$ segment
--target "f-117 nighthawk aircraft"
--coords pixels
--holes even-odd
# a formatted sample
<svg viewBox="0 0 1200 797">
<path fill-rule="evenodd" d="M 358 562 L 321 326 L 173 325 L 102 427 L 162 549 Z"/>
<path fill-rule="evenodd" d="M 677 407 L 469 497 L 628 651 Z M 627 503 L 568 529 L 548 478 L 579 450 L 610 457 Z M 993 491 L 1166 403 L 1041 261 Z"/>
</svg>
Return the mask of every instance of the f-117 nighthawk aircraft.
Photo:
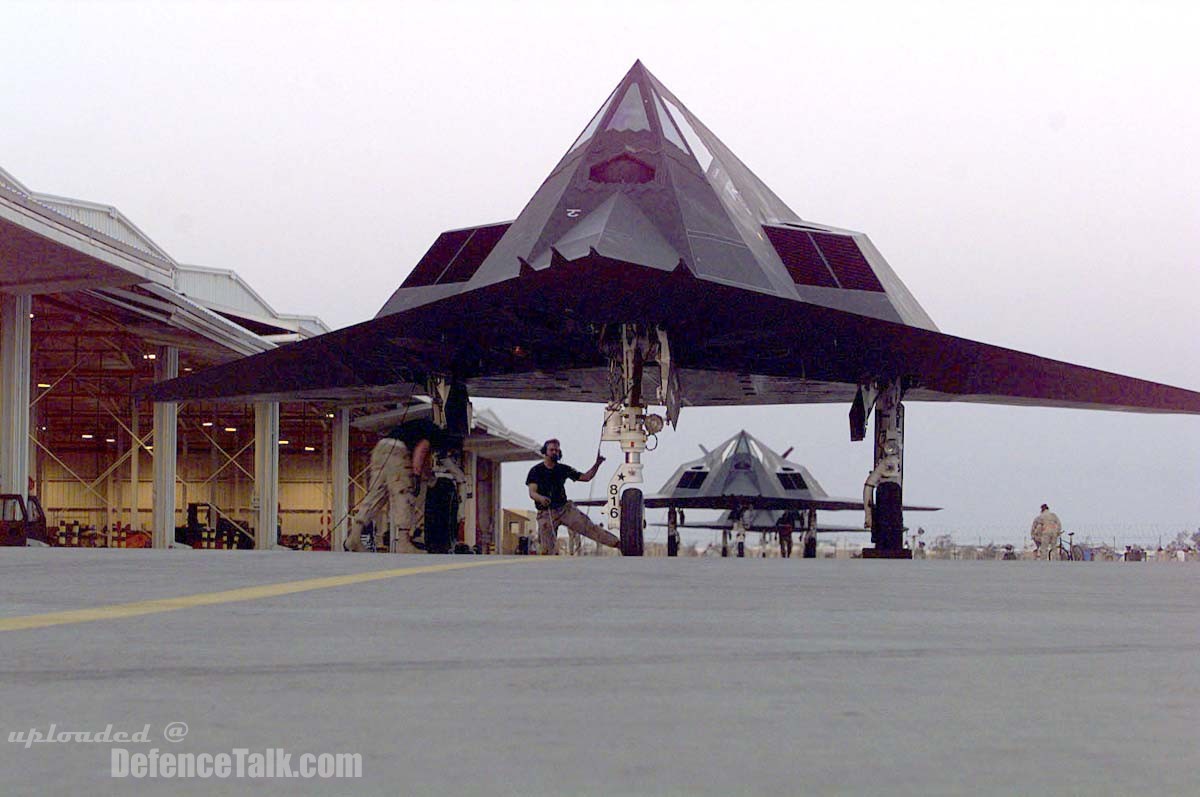
<svg viewBox="0 0 1200 797">
<path fill-rule="evenodd" d="M 440 236 L 408 275 L 373 320 L 156 385 L 149 393 L 157 402 L 197 399 L 313 400 L 362 404 L 425 394 L 441 405 L 465 406 L 464 396 L 568 400 L 606 404 L 601 438 L 618 443 L 624 458 L 608 488 L 619 500 L 609 526 L 619 529 L 625 554 L 642 552 L 642 458 L 649 435 L 677 422 L 683 406 L 842 403 L 848 408 L 851 439 L 865 440 L 869 416 L 874 413 L 873 468 L 867 482 L 873 547 L 866 555 L 903 558 L 904 401 L 957 401 L 1164 413 L 1200 414 L 1200 393 L 1040 357 L 942 333 L 865 234 L 800 218 L 638 61 L 626 74 L 514 221 L 455 229 Z M 652 403 L 666 408 L 662 416 L 647 411 Z"/>
<path fill-rule="evenodd" d="M 817 532 L 865 531 L 864 526 L 834 526 L 817 524 L 816 510 L 864 510 L 866 498 L 846 498 L 829 496 L 805 466 L 787 459 L 790 448 L 781 456 L 744 430 L 709 450 L 702 446 L 703 456 L 680 466 L 655 494 L 645 496 L 643 503 L 647 509 L 667 508 L 668 556 L 677 555 L 679 543 L 678 528 L 721 529 L 723 547 L 727 547 L 729 536 L 738 532 L 783 533 L 800 532 L 806 557 L 814 553 Z M 687 523 L 684 514 L 686 509 L 725 510 L 720 517 L 712 521 Z M 604 499 L 575 501 L 579 505 L 605 506 L 610 513 L 618 507 L 615 496 Z M 905 511 L 936 511 L 937 507 L 905 506 Z"/>
</svg>

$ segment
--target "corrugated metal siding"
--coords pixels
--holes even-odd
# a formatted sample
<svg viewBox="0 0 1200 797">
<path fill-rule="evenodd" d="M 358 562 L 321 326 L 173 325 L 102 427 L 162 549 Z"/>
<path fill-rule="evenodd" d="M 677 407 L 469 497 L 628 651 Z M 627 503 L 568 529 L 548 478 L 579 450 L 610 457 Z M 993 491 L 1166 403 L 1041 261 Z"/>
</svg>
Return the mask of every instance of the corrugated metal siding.
<svg viewBox="0 0 1200 797">
<path fill-rule="evenodd" d="M 247 290 L 243 283 L 230 272 L 209 271 L 199 271 L 182 268 L 176 273 L 176 290 L 197 302 L 214 305 L 226 310 L 238 311 L 253 318 L 274 317 L 275 311 Z"/>
<path fill-rule="evenodd" d="M 280 485 L 281 521 L 286 534 L 323 533 L 322 515 L 327 514 L 330 502 L 322 454 L 287 452 L 281 456 Z M 47 458 L 42 465 L 42 502 L 52 526 L 61 519 L 101 528 L 109 522 L 104 496 L 109 495 L 107 483 L 97 485 L 95 494 L 55 462 Z M 179 457 L 177 474 L 185 484 L 176 484 L 176 526 L 186 523 L 187 502 L 208 502 L 213 496 L 213 484 L 202 484 L 211 472 L 211 458 L 206 453 Z M 215 484 L 215 501 L 220 508 L 239 522 L 250 522 L 253 482 L 242 473 L 234 480 L 231 469 L 226 469 Z M 148 529 L 152 521 L 152 460 L 144 453 L 139 466 L 139 524 Z M 72 452 L 56 453 L 76 474 L 90 481 L 109 465 L 108 457 Z M 113 474 L 113 509 L 118 522 L 128 523 L 130 498 L 129 471 L 127 464 Z M 244 456 L 238 460 L 252 468 L 252 462 Z M 110 455 L 114 458 L 121 454 L 115 451 Z"/>
<path fill-rule="evenodd" d="M 74 202 L 44 195 L 33 195 L 35 200 L 58 213 L 102 234 L 127 245 L 140 252 L 168 261 L 173 262 L 169 255 L 138 230 L 114 208 Z"/>
<path fill-rule="evenodd" d="M 331 506 L 330 488 L 326 480 L 325 453 L 281 449 L 279 494 L 282 527 L 285 534 L 323 534 L 328 528 L 323 522 Z M 215 501 L 219 508 L 239 522 L 253 524 L 251 505 L 253 481 L 238 469 L 226 468 L 214 483 L 204 484 L 212 469 L 211 455 L 205 452 L 178 457 L 177 474 L 185 484 L 176 484 L 176 526 L 185 525 L 187 503 Z M 55 461 L 47 457 L 42 464 L 41 498 L 50 524 L 55 525 L 61 519 L 101 528 L 109 522 L 104 496 L 109 496 L 109 484 L 102 482 L 93 493 Z M 55 452 L 73 472 L 91 482 L 122 452 L 114 447 L 101 455 L 76 452 Z M 139 465 L 139 525 L 148 530 L 152 523 L 152 458 L 143 452 Z M 119 523 L 128 523 L 130 498 L 129 468 L 127 462 L 112 474 L 113 513 Z M 365 485 L 367 475 L 359 473 L 367 464 L 352 455 L 351 472 Z M 360 487 L 352 485 L 350 493 L 351 509 L 365 495 Z M 237 459 L 245 468 L 253 469 L 252 455 L 244 454 Z"/>
<path fill-rule="evenodd" d="M 304 337 L 311 337 L 331 331 L 320 318 L 311 317 L 297 319 L 300 334 Z"/>
</svg>

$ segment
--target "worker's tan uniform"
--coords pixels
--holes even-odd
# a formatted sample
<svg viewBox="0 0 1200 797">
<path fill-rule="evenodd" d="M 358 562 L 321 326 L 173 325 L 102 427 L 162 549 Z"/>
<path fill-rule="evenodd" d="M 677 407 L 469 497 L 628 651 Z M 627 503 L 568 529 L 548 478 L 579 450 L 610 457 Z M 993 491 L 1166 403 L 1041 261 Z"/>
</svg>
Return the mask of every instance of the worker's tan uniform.
<svg viewBox="0 0 1200 797">
<path fill-rule="evenodd" d="M 557 553 L 557 530 L 560 525 L 566 526 L 569 530 L 593 540 L 602 545 L 616 548 L 619 544 L 619 539 L 605 528 L 593 522 L 569 500 L 562 507 L 544 509 L 537 511 L 537 519 L 539 539 L 539 552 L 544 555 Z"/>
<path fill-rule="evenodd" d="M 355 512 L 346 546 L 349 550 L 362 551 L 362 530 L 368 522 L 374 522 L 377 541 L 382 540 L 385 517 L 389 520 L 392 540 L 390 551 L 398 553 L 419 553 L 420 549 L 412 543 L 413 536 L 423 528 L 426 485 L 419 482 L 417 491 L 413 491 L 414 483 L 411 452 L 402 440 L 385 437 L 377 443 L 371 454 L 369 490 Z"/>
<path fill-rule="evenodd" d="M 1031 535 L 1037 546 L 1037 559 L 1059 559 L 1059 539 L 1062 533 L 1062 523 L 1056 514 L 1047 509 L 1038 514 L 1034 519 L 1031 529 Z"/>
<path fill-rule="evenodd" d="M 794 527 L 790 525 L 780 525 L 777 530 L 780 547 L 780 554 L 782 558 L 790 558 L 793 547 L 793 537 Z"/>
</svg>

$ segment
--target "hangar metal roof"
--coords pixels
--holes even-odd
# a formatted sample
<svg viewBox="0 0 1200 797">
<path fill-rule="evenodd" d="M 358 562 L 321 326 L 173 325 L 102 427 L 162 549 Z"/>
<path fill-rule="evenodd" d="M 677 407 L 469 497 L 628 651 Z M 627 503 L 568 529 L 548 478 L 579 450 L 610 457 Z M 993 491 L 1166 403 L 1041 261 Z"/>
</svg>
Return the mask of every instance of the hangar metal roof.
<svg viewBox="0 0 1200 797">
<path fill-rule="evenodd" d="M 178 265 L 176 271 L 175 289 L 178 293 L 207 308 L 276 343 L 301 339 L 331 331 L 318 317 L 310 315 L 279 314 L 234 271 L 193 265 Z"/>
<path fill-rule="evenodd" d="M 120 211 L 113 206 L 53 195 L 38 193 L 33 196 L 37 202 L 85 226 L 120 242 L 151 258 L 175 265 L 175 260 L 153 241 Z"/>
<path fill-rule="evenodd" d="M 81 203 L 72 216 L 69 201 L 32 192 L 5 170 L 0 172 L 0 290 L 12 293 L 51 293 L 103 286 L 151 283 L 172 287 L 174 276 L 174 262 L 158 254 L 149 239 L 141 240 L 132 224 L 125 227 L 119 214 L 108 217 L 110 223 L 100 226 L 98 206 L 84 207 Z M 92 226 L 81 219 L 97 224 Z"/>
<path fill-rule="evenodd" d="M 276 344 L 298 340 L 329 331 L 327 326 L 316 316 L 279 314 L 233 271 L 180 264 L 119 210 L 111 205 L 35 192 L 8 172 L 0 168 L 0 291 L 54 296 L 59 307 L 68 303 L 105 319 L 106 328 L 115 323 L 153 343 L 175 345 L 199 355 L 197 364 L 210 364 L 268 350 Z"/>
</svg>

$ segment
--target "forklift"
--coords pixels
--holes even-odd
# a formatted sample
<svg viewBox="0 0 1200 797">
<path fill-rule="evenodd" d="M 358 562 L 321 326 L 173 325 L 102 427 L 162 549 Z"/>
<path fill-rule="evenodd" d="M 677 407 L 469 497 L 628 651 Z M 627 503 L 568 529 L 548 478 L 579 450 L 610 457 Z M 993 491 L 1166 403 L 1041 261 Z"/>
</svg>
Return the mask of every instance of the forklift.
<svg viewBox="0 0 1200 797">
<path fill-rule="evenodd" d="M 187 504 L 187 525 L 175 528 L 175 540 L 196 549 L 254 549 L 254 529 L 249 527 L 243 528 L 229 519 L 214 505 L 202 502 L 196 502 Z"/>
</svg>

